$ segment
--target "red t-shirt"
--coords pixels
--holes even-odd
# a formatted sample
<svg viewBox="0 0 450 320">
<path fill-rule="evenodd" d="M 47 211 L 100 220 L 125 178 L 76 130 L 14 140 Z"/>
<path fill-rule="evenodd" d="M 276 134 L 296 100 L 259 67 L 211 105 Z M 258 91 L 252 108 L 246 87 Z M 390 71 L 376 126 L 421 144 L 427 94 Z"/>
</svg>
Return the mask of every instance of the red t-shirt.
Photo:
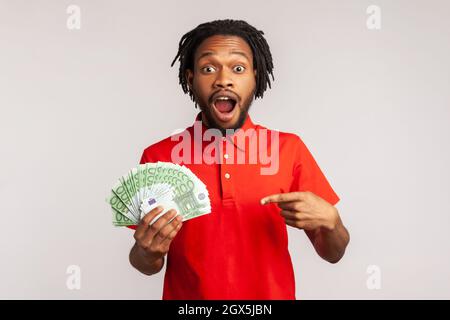
<svg viewBox="0 0 450 320">
<path fill-rule="evenodd" d="M 222 163 L 195 163 L 195 157 L 211 151 L 211 142 L 196 138 L 194 125 L 188 128 L 175 139 L 169 137 L 146 148 L 143 153 L 141 163 L 164 161 L 183 164 L 202 180 L 208 188 L 212 209 L 211 213 L 184 222 L 182 227 L 172 242 L 167 257 L 167 263 L 164 281 L 163 299 L 295 299 L 295 283 L 293 267 L 288 249 L 287 227 L 276 204 L 260 205 L 260 199 L 271 194 L 298 191 L 310 191 L 334 205 L 340 200 L 337 196 L 306 146 L 296 134 L 274 131 L 253 123 L 249 115 L 242 128 L 244 133 L 254 131 L 246 141 L 245 148 L 237 144 L 235 139 L 231 149 L 226 148 L 227 140 L 221 139 L 217 144 L 222 143 L 223 151 L 210 153 L 222 159 Z M 261 141 L 262 134 L 266 134 L 269 153 L 279 149 L 278 170 L 269 174 L 261 174 L 261 168 L 275 167 L 273 159 L 271 164 L 261 156 L 257 156 L 257 162 L 250 160 L 251 140 L 256 139 Z M 182 134 L 186 138 L 189 133 L 191 145 L 190 153 L 185 151 L 177 154 L 190 157 L 190 161 L 173 161 L 172 151 L 177 144 L 178 153 Z M 273 133 L 278 133 L 278 145 L 270 139 Z M 246 157 L 245 164 L 238 163 L 239 154 Z M 201 134 L 207 128 L 201 123 Z M 237 137 L 236 134 L 229 136 L 230 141 Z M 195 120 L 200 121 L 200 112 Z M 235 155 L 229 154 L 232 149 Z"/>
</svg>

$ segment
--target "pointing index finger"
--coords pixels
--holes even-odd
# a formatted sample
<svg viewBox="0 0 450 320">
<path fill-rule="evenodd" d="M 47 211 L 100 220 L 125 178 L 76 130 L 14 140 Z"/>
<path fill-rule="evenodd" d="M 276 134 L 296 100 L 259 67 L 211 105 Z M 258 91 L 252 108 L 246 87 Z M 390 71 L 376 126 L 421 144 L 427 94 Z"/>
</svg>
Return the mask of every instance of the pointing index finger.
<svg viewBox="0 0 450 320">
<path fill-rule="evenodd" d="M 289 193 L 283 193 L 270 195 L 261 199 L 261 204 L 264 205 L 268 203 L 276 203 L 285 202 L 296 201 L 300 200 L 300 192 L 293 192 Z"/>
</svg>

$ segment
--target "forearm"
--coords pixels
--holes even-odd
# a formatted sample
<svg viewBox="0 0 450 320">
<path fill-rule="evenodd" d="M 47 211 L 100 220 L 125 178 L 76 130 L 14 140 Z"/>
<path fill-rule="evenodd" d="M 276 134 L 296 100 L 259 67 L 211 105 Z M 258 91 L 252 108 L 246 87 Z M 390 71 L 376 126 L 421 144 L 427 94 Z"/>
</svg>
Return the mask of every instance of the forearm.
<svg viewBox="0 0 450 320">
<path fill-rule="evenodd" d="M 320 228 L 316 233 L 314 239 L 314 245 L 315 249 L 320 256 L 324 259 L 331 263 L 336 263 L 343 257 L 346 248 L 349 242 L 349 234 L 339 217 L 339 220 L 334 229 Z"/>
<path fill-rule="evenodd" d="M 157 259 L 153 261 L 147 257 L 144 253 L 140 251 L 139 247 L 135 244 L 131 250 L 129 256 L 129 260 L 132 266 L 142 273 L 148 275 L 152 275 L 158 273 L 162 268 L 164 264 L 164 257 Z"/>
</svg>

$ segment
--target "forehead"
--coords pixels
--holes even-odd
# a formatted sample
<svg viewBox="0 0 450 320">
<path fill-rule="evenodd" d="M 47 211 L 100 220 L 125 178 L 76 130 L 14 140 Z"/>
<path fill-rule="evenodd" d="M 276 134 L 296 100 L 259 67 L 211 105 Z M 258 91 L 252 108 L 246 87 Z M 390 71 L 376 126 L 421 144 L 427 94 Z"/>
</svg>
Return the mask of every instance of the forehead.
<svg viewBox="0 0 450 320">
<path fill-rule="evenodd" d="M 203 40 L 197 49 L 195 53 L 195 61 L 197 61 L 201 58 L 206 56 L 215 55 L 229 55 L 239 53 L 244 53 L 248 60 L 252 61 L 252 51 L 248 43 L 242 38 L 238 36 L 224 35 L 214 35 Z"/>
</svg>

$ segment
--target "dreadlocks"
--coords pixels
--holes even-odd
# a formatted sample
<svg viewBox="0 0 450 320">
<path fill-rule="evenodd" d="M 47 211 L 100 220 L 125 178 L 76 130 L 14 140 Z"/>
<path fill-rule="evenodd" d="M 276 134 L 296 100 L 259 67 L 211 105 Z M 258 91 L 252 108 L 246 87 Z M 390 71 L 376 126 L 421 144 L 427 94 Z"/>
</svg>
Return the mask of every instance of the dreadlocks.
<svg viewBox="0 0 450 320">
<path fill-rule="evenodd" d="M 189 89 L 185 75 L 186 69 L 194 70 L 194 55 L 196 50 L 203 40 L 214 35 L 227 35 L 238 36 L 244 39 L 250 45 L 253 55 L 253 66 L 256 71 L 257 69 L 256 78 L 255 98 L 262 97 L 267 88 L 267 84 L 271 88 L 269 73 L 274 81 L 273 70 L 273 64 L 270 49 L 268 44 L 263 36 L 264 32 L 258 30 L 244 21 L 240 20 L 235 20 L 228 19 L 224 20 L 217 20 L 201 24 L 194 29 L 183 35 L 179 43 L 179 47 L 178 52 L 171 65 L 172 67 L 178 58 L 180 62 L 179 73 L 179 83 L 185 93 L 189 93 L 191 99 L 195 102 L 194 93 Z"/>
</svg>

